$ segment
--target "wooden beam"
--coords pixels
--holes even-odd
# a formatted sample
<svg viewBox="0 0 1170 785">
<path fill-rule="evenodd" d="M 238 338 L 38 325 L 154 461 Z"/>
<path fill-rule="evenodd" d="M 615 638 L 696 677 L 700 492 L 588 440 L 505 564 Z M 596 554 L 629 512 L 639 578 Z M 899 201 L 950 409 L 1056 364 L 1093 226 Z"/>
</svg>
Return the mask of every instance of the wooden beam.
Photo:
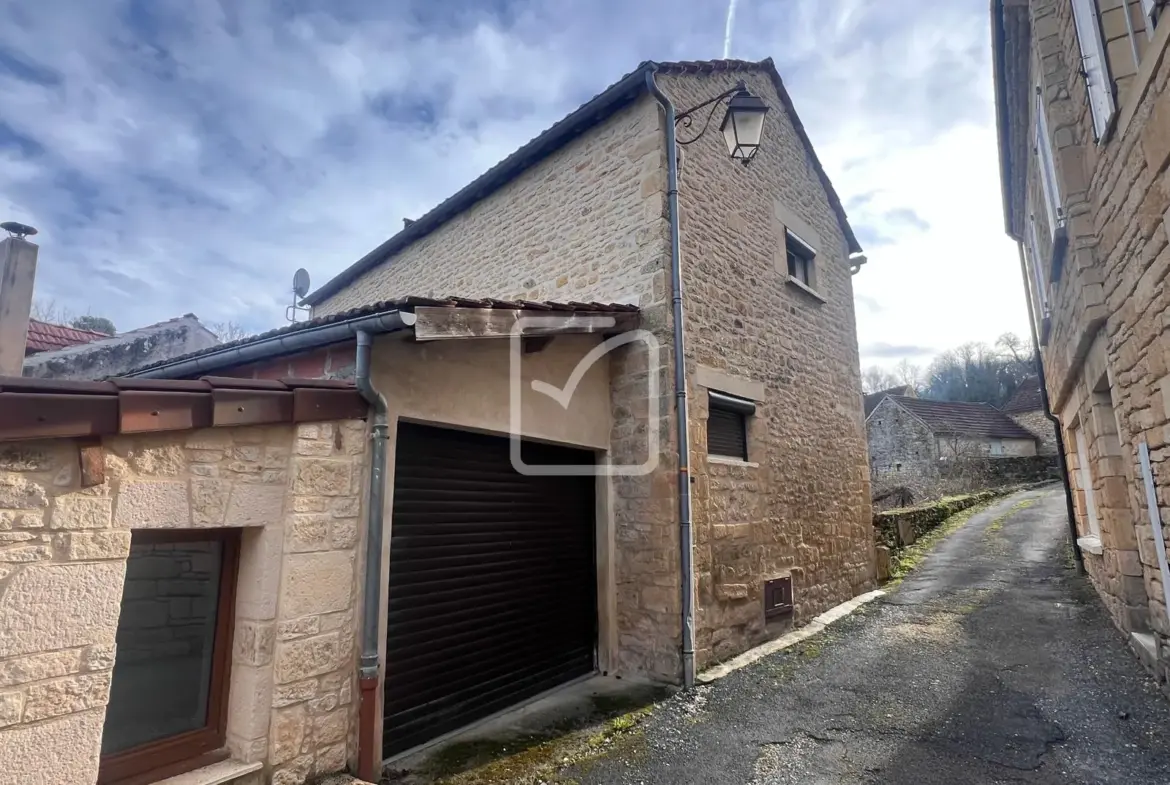
<svg viewBox="0 0 1170 785">
<path fill-rule="evenodd" d="M 111 435 L 119 432 L 119 404 L 117 396 L 91 395 L 44 395 L 36 393 L 2 392 L 0 396 L 0 440 L 7 441 L 29 439 Z"/>
<path fill-rule="evenodd" d="M 547 311 L 536 315 L 524 310 L 453 308 L 418 306 L 415 310 L 416 322 L 414 328 L 415 339 L 421 341 L 487 338 L 506 338 L 518 332 L 521 320 L 533 320 L 524 325 L 523 336 L 541 336 L 571 334 L 613 334 L 627 331 L 638 326 L 640 319 L 639 312 Z"/>
</svg>

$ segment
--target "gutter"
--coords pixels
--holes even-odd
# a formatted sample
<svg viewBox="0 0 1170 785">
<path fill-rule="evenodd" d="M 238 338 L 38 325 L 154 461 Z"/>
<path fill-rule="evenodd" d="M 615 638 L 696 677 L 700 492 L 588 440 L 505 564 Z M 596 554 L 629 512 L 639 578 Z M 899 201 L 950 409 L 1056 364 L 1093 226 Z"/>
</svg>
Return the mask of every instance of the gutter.
<svg viewBox="0 0 1170 785">
<path fill-rule="evenodd" d="M 382 545 L 384 521 L 386 449 L 388 438 L 388 408 L 386 399 L 373 385 L 370 378 L 372 333 L 360 329 L 357 333 L 355 386 L 372 408 L 370 476 L 366 502 L 367 522 L 359 676 L 360 698 L 358 744 L 358 777 L 376 783 L 380 778 L 381 751 L 376 742 L 381 736 L 377 731 L 377 701 L 380 670 L 378 638 L 380 615 Z"/>
<path fill-rule="evenodd" d="M 186 359 L 180 358 L 166 364 L 127 374 L 127 377 L 173 379 L 197 377 L 228 367 L 233 367 L 318 348 L 353 339 L 361 333 L 380 334 L 399 331 L 415 324 L 415 314 L 399 310 L 393 310 L 299 330 L 293 330 L 266 338 L 250 341 Z"/>
<path fill-rule="evenodd" d="M 1063 437 L 1059 419 L 1052 413 L 1047 389 L 1045 373 L 1036 326 L 1034 308 L 1030 294 L 1029 281 L 1023 242 L 1016 241 L 1028 313 L 1028 319 L 1039 385 L 1041 391 L 1045 417 L 1052 423 L 1056 441 L 1057 453 L 1066 502 L 1066 510 L 1072 547 L 1077 573 L 1083 575 L 1085 571 L 1083 554 L 1078 543 L 1078 533 L 1076 528 L 1075 507 Z"/>
<path fill-rule="evenodd" d="M 693 533 L 691 513 L 689 461 L 690 449 L 683 326 L 684 313 L 682 296 L 681 259 L 678 194 L 678 153 L 675 134 L 675 107 L 668 97 L 660 90 L 654 79 L 655 69 L 651 68 L 645 75 L 646 87 L 664 111 L 668 174 L 667 198 L 671 249 L 672 331 L 678 455 L 678 496 L 680 539 L 682 641 L 681 648 L 684 686 L 689 688 L 695 685 L 695 659 Z"/>
</svg>

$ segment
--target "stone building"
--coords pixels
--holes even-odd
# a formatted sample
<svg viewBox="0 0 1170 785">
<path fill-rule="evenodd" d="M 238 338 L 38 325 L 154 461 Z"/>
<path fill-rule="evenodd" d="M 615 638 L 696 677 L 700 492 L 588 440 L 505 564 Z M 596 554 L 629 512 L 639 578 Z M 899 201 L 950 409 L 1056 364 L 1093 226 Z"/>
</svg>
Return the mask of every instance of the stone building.
<svg viewBox="0 0 1170 785">
<path fill-rule="evenodd" d="M 1029 457 L 1037 454 L 1037 437 L 1003 413 L 988 404 L 931 400 L 886 394 L 866 419 L 867 437 L 872 488 L 876 496 L 891 488 L 907 488 L 916 500 L 932 498 L 946 491 L 969 490 L 944 480 L 957 479 L 949 469 L 952 464 L 978 465 L 978 461 Z"/>
<path fill-rule="evenodd" d="M 357 642 L 321 621 L 300 626 L 278 609 L 274 676 L 257 690 L 279 690 L 282 629 L 312 662 L 348 652 L 362 697 L 347 765 L 373 779 L 377 762 L 570 681 L 598 674 L 685 683 L 699 670 L 779 635 L 873 586 L 874 555 L 851 278 L 865 260 L 772 62 L 719 62 L 642 65 L 310 295 L 313 320 L 137 368 L 128 384 L 186 384 L 205 376 L 215 385 L 293 384 L 289 377 L 324 379 L 325 386 L 368 379 L 385 401 L 385 427 L 375 405 L 371 437 L 389 441 L 384 466 L 367 456 L 364 472 L 385 503 L 364 508 L 362 521 L 383 546 L 364 550 L 371 589 L 357 603 L 375 612 L 373 633 L 363 624 Z M 747 166 L 731 157 L 719 133 L 694 140 L 680 127 L 686 153 L 679 195 L 681 270 L 692 546 L 684 552 L 673 349 L 672 253 L 665 115 L 650 91 L 650 76 L 680 110 L 745 89 L 767 106 L 760 147 Z M 268 732 L 245 751 L 273 783 L 296 785 L 337 757 L 315 734 L 319 716 L 346 705 L 313 667 L 299 699 L 264 709 Z M 331 545 L 332 506 L 296 500 L 282 536 Z M 344 430 L 336 425 L 301 443 L 291 461 L 348 455 Z M 308 603 L 314 591 L 302 584 L 296 594 Z"/>
<path fill-rule="evenodd" d="M 47 379 L 90 380 L 122 375 L 134 368 L 211 347 L 219 343 L 218 337 L 204 326 L 194 314 L 185 315 L 111 336 L 30 321 L 23 372 L 24 376 Z"/>
<path fill-rule="evenodd" d="M 48 382 L 0 377 L 0 727 L 0 784 L 157 782 L 174 774 L 189 773 L 186 783 L 298 784 L 315 775 L 343 770 L 356 755 L 356 621 L 367 443 L 364 402 L 352 387 L 322 389 L 228 379 L 226 387 L 207 382 Z"/>
<path fill-rule="evenodd" d="M 1003 412 L 1019 425 L 1034 435 L 1038 439 L 1037 455 L 1056 455 L 1058 447 L 1053 426 L 1045 411 L 1043 396 L 1039 383 L 1038 377 L 1032 376 L 1023 381 L 1012 396 L 1002 408 Z"/>
<path fill-rule="evenodd" d="M 1170 670 L 1170 620 L 1167 616 L 1170 576 L 1161 546 L 1170 507 L 1170 446 L 1170 338 L 1163 330 L 1170 297 L 1165 279 L 1170 263 L 1167 210 L 1170 205 L 1170 59 L 1166 55 L 1170 24 L 1161 3 L 1144 0 L 998 0 L 993 5 L 996 87 L 1005 214 L 1007 233 L 1019 243 L 1050 408 L 1059 418 L 1077 507 L 1078 542 L 1087 571 L 1118 626 L 1130 636 L 1135 649 L 1163 681 Z"/>
</svg>

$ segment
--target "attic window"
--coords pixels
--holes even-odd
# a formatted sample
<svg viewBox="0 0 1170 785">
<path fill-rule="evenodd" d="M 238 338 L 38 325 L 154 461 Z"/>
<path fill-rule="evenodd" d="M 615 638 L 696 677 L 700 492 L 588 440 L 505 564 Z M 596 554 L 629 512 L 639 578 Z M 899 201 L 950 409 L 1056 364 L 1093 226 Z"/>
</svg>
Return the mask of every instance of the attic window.
<svg viewBox="0 0 1170 785">
<path fill-rule="evenodd" d="M 794 280 L 809 288 L 813 288 L 815 283 L 815 275 L 814 264 L 816 253 L 814 249 L 792 232 L 785 229 L 785 245 L 788 275 L 790 280 Z"/>
</svg>

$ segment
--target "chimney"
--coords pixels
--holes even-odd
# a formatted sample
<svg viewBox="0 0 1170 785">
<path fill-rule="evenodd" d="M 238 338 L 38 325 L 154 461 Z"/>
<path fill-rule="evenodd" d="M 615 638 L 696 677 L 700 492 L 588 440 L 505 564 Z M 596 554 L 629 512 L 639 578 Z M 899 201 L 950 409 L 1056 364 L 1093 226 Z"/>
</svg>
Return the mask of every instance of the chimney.
<svg viewBox="0 0 1170 785">
<path fill-rule="evenodd" d="M 24 238 L 36 234 L 36 230 L 29 226 L 13 222 L 4 222 L 0 227 L 9 233 L 9 237 L 0 242 L 0 375 L 22 376 L 23 364 L 39 246 Z"/>
<path fill-rule="evenodd" d="M 408 228 L 415 223 L 414 219 L 407 218 L 403 218 L 403 227 L 404 229 Z"/>
</svg>

